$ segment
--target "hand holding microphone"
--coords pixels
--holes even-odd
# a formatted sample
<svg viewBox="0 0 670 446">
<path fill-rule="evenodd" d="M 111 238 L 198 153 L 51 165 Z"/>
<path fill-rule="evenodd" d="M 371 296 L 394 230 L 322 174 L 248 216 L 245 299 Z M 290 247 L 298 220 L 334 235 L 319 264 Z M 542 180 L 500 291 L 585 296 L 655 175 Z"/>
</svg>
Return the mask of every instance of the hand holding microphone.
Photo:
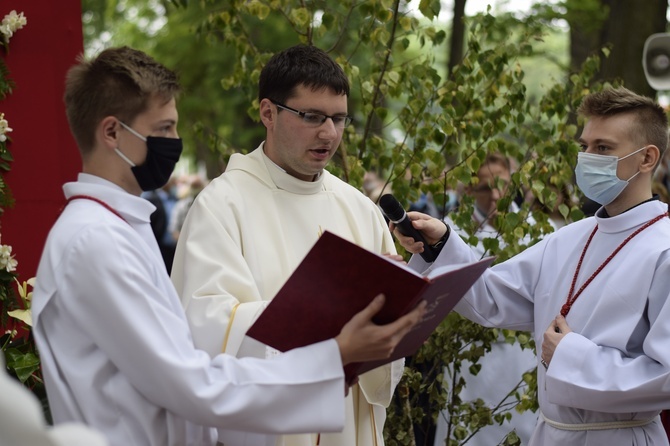
<svg viewBox="0 0 670 446">
<path fill-rule="evenodd" d="M 423 250 L 420 254 L 424 261 L 429 263 L 433 262 L 439 253 L 429 244 L 421 233 L 412 224 L 405 211 L 395 197 L 391 194 L 386 194 L 381 196 L 379 204 L 383 212 L 390 221 L 393 222 L 401 233 L 423 243 Z"/>
</svg>

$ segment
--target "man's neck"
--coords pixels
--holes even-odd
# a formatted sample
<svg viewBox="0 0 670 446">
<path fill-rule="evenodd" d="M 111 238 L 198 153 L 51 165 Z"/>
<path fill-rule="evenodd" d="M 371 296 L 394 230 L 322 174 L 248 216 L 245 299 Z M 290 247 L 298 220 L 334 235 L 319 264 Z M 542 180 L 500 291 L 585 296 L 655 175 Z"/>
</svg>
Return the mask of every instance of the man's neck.
<svg viewBox="0 0 670 446">
<path fill-rule="evenodd" d="M 621 204 L 617 203 L 613 203 L 604 207 L 605 213 L 604 217 L 611 217 L 619 215 L 624 213 L 640 205 L 650 201 L 657 200 L 659 197 L 656 195 L 650 195 L 648 198 L 640 200 L 634 203 L 623 203 Z"/>
<path fill-rule="evenodd" d="M 267 142 L 266 142 L 263 147 L 263 153 L 268 160 L 280 170 L 289 175 L 293 176 L 298 179 L 300 179 L 303 181 L 307 181 L 300 178 L 299 178 L 294 175 L 292 175 L 288 172 L 276 162 L 273 160 L 271 156 L 269 156 L 265 148 L 267 144 Z M 313 176 L 309 182 L 313 182 L 319 179 L 319 177 L 323 174 L 323 170 Z"/>
<path fill-rule="evenodd" d="M 141 196 L 142 191 L 137 182 L 130 180 L 129 176 L 125 176 L 108 168 L 106 169 L 94 163 L 84 163 L 81 173 L 85 173 L 99 177 L 108 181 L 122 188 L 132 195 Z"/>
</svg>

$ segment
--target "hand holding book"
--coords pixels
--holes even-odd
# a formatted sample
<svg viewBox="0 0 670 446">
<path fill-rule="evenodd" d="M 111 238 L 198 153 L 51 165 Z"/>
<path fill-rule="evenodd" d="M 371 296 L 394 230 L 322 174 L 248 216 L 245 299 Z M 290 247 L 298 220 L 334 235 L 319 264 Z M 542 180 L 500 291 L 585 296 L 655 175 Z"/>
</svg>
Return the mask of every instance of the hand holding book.
<svg viewBox="0 0 670 446">
<path fill-rule="evenodd" d="M 306 256 L 292 275 L 248 331 L 247 335 L 280 351 L 284 351 L 337 337 L 356 314 L 366 308 L 377 295 L 384 294 L 385 300 L 383 306 L 371 319 L 377 325 L 389 324 L 412 311 L 422 299 L 428 303 L 422 318 L 397 344 L 389 357 L 383 359 L 359 355 L 344 368 L 348 379 L 392 361 L 415 353 L 422 344 L 490 264 L 494 258 L 489 258 L 470 264 L 435 268 L 428 277 L 424 277 L 403 264 L 369 251 L 329 232 L 325 232 Z M 363 337 L 360 342 L 371 342 Z"/>
<path fill-rule="evenodd" d="M 335 338 L 339 345 L 343 364 L 362 362 L 374 359 L 383 360 L 391 356 L 397 345 L 402 339 L 423 317 L 426 307 L 426 302 L 422 301 L 410 312 L 390 323 L 385 325 L 378 325 L 373 322 L 373 318 L 383 307 L 385 300 L 384 294 L 378 294 L 367 307 L 352 317 L 350 321 L 345 324 L 339 335 Z"/>
</svg>

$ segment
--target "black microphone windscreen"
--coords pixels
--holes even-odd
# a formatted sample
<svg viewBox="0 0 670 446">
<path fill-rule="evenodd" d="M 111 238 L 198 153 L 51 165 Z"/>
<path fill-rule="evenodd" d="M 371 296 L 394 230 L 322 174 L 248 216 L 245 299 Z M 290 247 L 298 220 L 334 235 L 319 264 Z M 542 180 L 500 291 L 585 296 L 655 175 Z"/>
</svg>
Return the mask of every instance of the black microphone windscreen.
<svg viewBox="0 0 670 446">
<path fill-rule="evenodd" d="M 386 216 L 392 221 L 399 221 L 403 219 L 405 215 L 405 211 L 404 210 L 396 198 L 391 194 L 386 194 L 381 196 L 379 204 L 383 211 Z"/>
</svg>

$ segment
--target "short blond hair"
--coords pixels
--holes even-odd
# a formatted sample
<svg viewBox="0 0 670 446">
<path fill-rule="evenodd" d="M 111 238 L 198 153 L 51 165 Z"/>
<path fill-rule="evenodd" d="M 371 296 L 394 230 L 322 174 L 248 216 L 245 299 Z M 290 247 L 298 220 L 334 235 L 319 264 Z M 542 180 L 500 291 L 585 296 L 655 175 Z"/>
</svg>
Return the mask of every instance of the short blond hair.
<svg viewBox="0 0 670 446">
<path fill-rule="evenodd" d="M 634 138 L 641 144 L 652 144 L 659 148 L 661 159 L 668 146 L 668 118 L 663 108 L 655 101 L 648 97 L 639 95 L 623 87 L 607 89 L 593 93 L 585 97 L 578 109 L 578 113 L 586 118 L 601 117 L 607 117 L 630 112 L 635 118 L 636 127 Z"/>
<path fill-rule="evenodd" d="M 125 47 L 106 49 L 93 59 L 88 61 L 81 56 L 76 64 L 68 71 L 64 98 L 67 116 L 71 131 L 82 154 L 90 153 L 95 142 L 95 128 L 101 120 L 108 116 L 114 116 L 125 122 L 132 122 L 135 117 L 147 109 L 150 99 L 156 98 L 167 103 L 178 95 L 180 88 L 176 74 L 143 52 Z"/>
</svg>

